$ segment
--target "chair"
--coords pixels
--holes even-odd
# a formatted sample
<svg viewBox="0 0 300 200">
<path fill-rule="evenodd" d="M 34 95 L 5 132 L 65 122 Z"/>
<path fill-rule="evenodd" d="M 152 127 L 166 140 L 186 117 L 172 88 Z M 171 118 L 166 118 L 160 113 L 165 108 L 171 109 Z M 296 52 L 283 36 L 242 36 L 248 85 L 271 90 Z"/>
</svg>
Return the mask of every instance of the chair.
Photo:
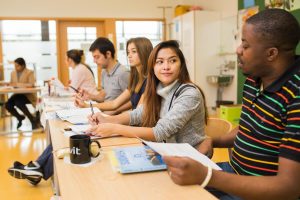
<svg viewBox="0 0 300 200">
<path fill-rule="evenodd" d="M 228 133 L 229 132 L 230 132 L 232 128 L 232 124 L 228 121 L 223 119 L 217 118 L 209 118 L 208 121 L 206 128 L 205 126 L 205 131 L 206 135 L 211 137 L 212 138 L 216 138 Z M 213 161 L 218 162 L 227 162 L 229 159 L 229 150 L 224 148 L 214 148 L 214 154 L 212 158 Z"/>
<path fill-rule="evenodd" d="M 221 136 L 227 133 L 232 130 L 232 125 L 229 121 L 219 118 L 208 118 L 208 122 L 206 128 L 205 126 L 205 131 L 206 135 L 211 137 L 212 138 L 216 138 Z"/>
</svg>

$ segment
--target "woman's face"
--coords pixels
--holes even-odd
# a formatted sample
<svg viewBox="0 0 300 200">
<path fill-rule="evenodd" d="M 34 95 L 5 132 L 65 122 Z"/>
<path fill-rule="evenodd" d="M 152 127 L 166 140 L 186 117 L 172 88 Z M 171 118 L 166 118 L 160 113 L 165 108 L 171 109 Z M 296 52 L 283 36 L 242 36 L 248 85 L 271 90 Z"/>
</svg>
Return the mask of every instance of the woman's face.
<svg viewBox="0 0 300 200">
<path fill-rule="evenodd" d="M 138 54 L 137 49 L 134 43 L 129 43 L 127 49 L 127 55 L 129 62 L 130 66 L 133 67 L 137 67 L 141 65 L 141 62 Z"/>
<path fill-rule="evenodd" d="M 15 62 L 14 63 L 14 64 L 16 72 L 22 72 L 24 68 L 23 66 Z"/>
<path fill-rule="evenodd" d="M 178 79 L 180 71 L 181 64 L 180 60 L 178 56 L 172 49 L 168 48 L 164 48 L 160 50 L 159 51 L 155 62 L 154 71 L 154 72 L 156 76 L 164 86 L 166 86 L 170 84 L 177 79 Z"/>
<path fill-rule="evenodd" d="M 74 67 L 73 64 L 75 62 L 72 62 L 72 58 L 71 60 L 67 55 L 65 58 L 65 62 L 68 67 Z"/>
</svg>

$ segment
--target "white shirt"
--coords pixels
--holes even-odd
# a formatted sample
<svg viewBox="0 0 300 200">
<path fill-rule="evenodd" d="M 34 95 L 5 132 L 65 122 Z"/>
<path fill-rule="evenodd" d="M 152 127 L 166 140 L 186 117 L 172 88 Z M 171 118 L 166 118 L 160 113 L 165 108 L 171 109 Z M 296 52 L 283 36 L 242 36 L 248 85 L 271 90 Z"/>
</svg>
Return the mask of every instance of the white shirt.
<svg viewBox="0 0 300 200">
<path fill-rule="evenodd" d="M 77 89 L 83 89 L 89 92 L 89 93 L 96 94 L 97 92 L 97 88 L 94 77 L 90 70 L 86 66 L 82 64 L 78 64 L 72 70 L 70 84 L 73 87 Z"/>
</svg>

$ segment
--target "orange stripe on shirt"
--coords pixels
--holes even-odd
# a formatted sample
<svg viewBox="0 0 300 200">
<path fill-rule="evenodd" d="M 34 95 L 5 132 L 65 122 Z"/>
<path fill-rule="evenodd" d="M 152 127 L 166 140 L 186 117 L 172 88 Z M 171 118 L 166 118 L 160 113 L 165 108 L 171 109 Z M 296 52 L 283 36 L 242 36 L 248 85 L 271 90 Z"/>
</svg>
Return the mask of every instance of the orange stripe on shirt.
<svg viewBox="0 0 300 200">
<path fill-rule="evenodd" d="M 253 110 L 247 106 L 245 105 L 242 106 L 245 107 L 251 112 L 254 113 L 257 117 L 263 121 L 268 123 L 269 124 L 278 128 L 279 129 L 283 130 L 286 128 L 277 125 L 262 117 L 257 113 Z"/>
<path fill-rule="evenodd" d="M 282 147 L 286 148 L 300 152 L 300 149 L 298 148 L 293 147 L 285 145 L 284 146 L 283 144 L 279 146 Z"/>
<path fill-rule="evenodd" d="M 271 172 L 273 172 L 277 173 L 279 171 L 277 170 L 273 170 L 265 168 L 257 167 L 249 165 L 239 160 L 236 156 L 232 155 L 232 158 L 233 156 L 236 160 L 237 161 L 241 164 L 247 167 L 260 170 Z"/>
<path fill-rule="evenodd" d="M 300 117 L 296 117 L 292 118 L 288 118 L 287 121 L 298 120 L 300 120 Z"/>
<path fill-rule="evenodd" d="M 288 99 L 280 93 L 276 92 L 276 94 L 282 98 L 282 100 L 283 98 L 285 102 L 288 103 Z"/>
<path fill-rule="evenodd" d="M 239 133 L 240 133 L 250 139 L 262 144 L 268 146 L 278 149 L 279 149 L 279 147 L 265 142 L 261 141 L 250 136 L 244 133 L 240 130 Z"/>
</svg>

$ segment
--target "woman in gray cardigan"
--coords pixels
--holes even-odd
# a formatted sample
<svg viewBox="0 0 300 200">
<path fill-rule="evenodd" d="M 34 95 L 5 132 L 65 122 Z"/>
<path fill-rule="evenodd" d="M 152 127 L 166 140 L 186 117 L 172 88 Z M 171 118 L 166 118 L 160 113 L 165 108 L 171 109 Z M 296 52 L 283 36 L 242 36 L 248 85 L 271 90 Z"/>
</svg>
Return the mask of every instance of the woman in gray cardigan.
<svg viewBox="0 0 300 200">
<path fill-rule="evenodd" d="M 150 55 L 148 62 L 149 70 L 143 104 L 133 111 L 114 116 L 103 116 L 100 112 L 88 117 L 92 127 L 87 131 L 94 135 L 101 136 L 109 136 L 113 134 L 119 134 L 128 137 L 137 137 L 148 140 L 160 142 L 181 143 L 189 143 L 196 148 L 205 138 L 204 128 L 207 117 L 205 99 L 201 89 L 192 83 L 189 76 L 184 57 L 176 41 L 171 40 L 160 43 L 156 46 Z"/>
</svg>

